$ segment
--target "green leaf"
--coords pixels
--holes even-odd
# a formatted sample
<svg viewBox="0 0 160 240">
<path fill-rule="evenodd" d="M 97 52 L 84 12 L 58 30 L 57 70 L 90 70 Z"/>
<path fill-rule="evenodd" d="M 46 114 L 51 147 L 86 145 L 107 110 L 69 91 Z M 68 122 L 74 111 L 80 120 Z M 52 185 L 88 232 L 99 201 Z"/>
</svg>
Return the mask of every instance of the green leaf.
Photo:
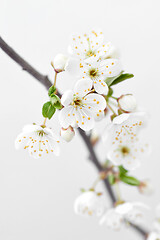
<svg viewBox="0 0 160 240">
<path fill-rule="evenodd" d="M 115 176 L 112 174 L 108 176 L 108 180 L 111 185 L 113 185 L 115 182 Z"/>
<path fill-rule="evenodd" d="M 109 88 L 108 95 L 106 96 L 111 97 L 113 93 L 113 89 L 111 88 Z"/>
<path fill-rule="evenodd" d="M 123 71 L 117 76 L 113 77 L 109 77 L 105 79 L 105 81 L 109 88 L 110 85 L 111 87 L 111 85 L 118 77 L 122 75 L 124 71 Z"/>
<path fill-rule="evenodd" d="M 119 167 L 120 174 L 126 174 L 128 172 L 121 164 Z"/>
<path fill-rule="evenodd" d="M 122 74 L 117 78 L 113 81 L 112 82 L 110 85 L 111 86 L 115 85 L 121 82 L 134 77 L 134 75 L 133 74 L 125 73 L 126 74 Z"/>
<path fill-rule="evenodd" d="M 56 92 L 56 87 L 55 86 L 51 86 L 48 91 L 48 95 L 50 96 Z"/>
<path fill-rule="evenodd" d="M 135 186 L 139 186 L 140 185 L 140 181 L 134 177 L 123 174 L 120 174 L 120 180 L 125 183 L 129 185 Z"/>
<path fill-rule="evenodd" d="M 48 102 L 46 102 L 43 106 L 42 111 L 42 115 L 46 118 L 51 119 L 56 110 L 55 108 L 50 101 Z"/>
<path fill-rule="evenodd" d="M 55 94 L 51 94 L 50 99 L 51 102 L 54 107 L 58 109 L 61 109 L 62 107 L 60 98 L 56 95 Z"/>
<path fill-rule="evenodd" d="M 62 104 L 61 103 L 57 101 L 54 105 L 55 108 L 58 109 L 62 109 Z"/>
</svg>

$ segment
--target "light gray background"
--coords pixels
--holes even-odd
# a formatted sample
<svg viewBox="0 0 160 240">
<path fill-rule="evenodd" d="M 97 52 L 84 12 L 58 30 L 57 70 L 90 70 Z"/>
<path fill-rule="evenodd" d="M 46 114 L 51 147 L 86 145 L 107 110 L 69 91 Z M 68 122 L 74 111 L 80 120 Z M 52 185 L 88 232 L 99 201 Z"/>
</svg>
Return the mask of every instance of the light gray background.
<svg viewBox="0 0 160 240">
<path fill-rule="evenodd" d="M 16 151 L 14 147 L 14 140 L 25 124 L 34 122 L 42 123 L 41 110 L 42 103 L 47 100 L 47 92 L 38 82 L 25 72 L 0 50 L 0 79 L 1 83 L 0 92 L 0 124 L 1 128 L 0 133 L 1 148 L 0 163 L 0 239 L 5 240 L 50 240 L 54 239 L 58 240 L 71 239 L 82 240 L 110 239 L 114 240 L 123 238 L 127 240 L 140 239 L 137 234 L 128 230 L 115 233 L 109 230 L 105 226 L 100 227 L 96 219 L 84 219 L 74 214 L 73 209 L 73 202 L 78 195 L 80 187 L 89 187 L 96 177 L 96 171 L 87 159 L 88 154 L 82 141 L 78 136 L 69 144 L 61 144 L 61 156 L 57 158 L 51 156 L 46 159 L 35 160 L 29 157 L 27 153 L 22 150 Z M 160 41 L 159 26 L 160 19 L 159 12 L 159 1 L 137 0 L 133 1 L 125 0 L 101 0 L 97 1 L 89 0 L 78 1 L 72 0 L 65 1 L 45 0 L 0 0 L 0 29 L 3 38 L 27 60 L 40 71 L 47 74 L 53 79 L 53 72 L 49 63 L 58 52 L 67 53 L 68 39 L 70 34 L 75 31 L 83 32 L 96 27 L 102 28 L 105 34 L 106 40 L 111 41 L 120 48 L 124 69 L 135 74 L 135 78 L 115 88 L 117 94 L 130 92 L 135 94 L 139 104 L 150 113 L 150 122 L 147 135 L 153 147 L 152 155 L 142 163 L 142 167 L 132 174 L 142 178 L 151 178 L 156 190 L 153 196 L 147 197 L 140 195 L 135 188 L 129 188 L 122 185 L 121 188 L 124 198 L 130 200 L 141 200 L 153 207 L 160 201 L 159 181 L 160 155 L 159 151 L 160 145 L 160 131 L 159 126 L 160 116 L 159 112 L 160 108 L 159 93 L 160 88 L 159 65 L 159 45 Z M 66 87 L 67 79 L 60 77 L 58 81 L 61 86 Z M 50 120 L 49 126 L 57 126 L 55 121 Z M 155 216 L 150 212 L 150 217 Z"/>
</svg>

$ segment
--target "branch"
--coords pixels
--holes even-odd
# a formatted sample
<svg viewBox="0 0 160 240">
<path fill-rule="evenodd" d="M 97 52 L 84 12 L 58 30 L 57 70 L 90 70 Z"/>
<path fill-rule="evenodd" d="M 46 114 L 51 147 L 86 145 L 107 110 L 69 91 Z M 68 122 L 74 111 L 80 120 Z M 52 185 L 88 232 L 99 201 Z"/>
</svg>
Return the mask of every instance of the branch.
<svg viewBox="0 0 160 240">
<path fill-rule="evenodd" d="M 0 46 L 2 50 L 18 64 L 22 67 L 22 69 L 29 73 L 31 75 L 38 80 L 41 84 L 45 86 L 48 91 L 48 88 L 52 86 L 52 84 L 48 77 L 49 76 L 43 75 L 40 73 L 27 62 L 18 54 L 0 37 Z M 95 165 L 99 172 L 103 171 L 104 169 L 100 163 L 97 157 L 89 138 L 84 131 L 79 128 L 78 129 L 79 133 L 81 136 L 87 147 L 91 157 L 91 159 L 94 165 Z M 107 191 L 109 195 L 113 205 L 116 201 L 112 188 L 107 179 L 105 179 L 103 180 Z M 148 232 L 143 229 L 140 227 L 133 224 L 130 224 L 132 227 L 134 229 L 141 234 L 144 238 L 145 239 L 147 238 Z M 57 95 L 61 96 L 62 95 L 58 92 L 57 91 Z"/>
<path fill-rule="evenodd" d="M 50 80 L 49 81 L 48 76 L 44 75 L 43 75 L 40 73 L 35 69 L 27 62 L 18 54 L 0 37 L 0 46 L 3 51 L 18 64 L 22 67 L 23 70 L 27 72 L 35 78 L 47 88 L 47 89 L 52 86 L 52 84 Z"/>
</svg>

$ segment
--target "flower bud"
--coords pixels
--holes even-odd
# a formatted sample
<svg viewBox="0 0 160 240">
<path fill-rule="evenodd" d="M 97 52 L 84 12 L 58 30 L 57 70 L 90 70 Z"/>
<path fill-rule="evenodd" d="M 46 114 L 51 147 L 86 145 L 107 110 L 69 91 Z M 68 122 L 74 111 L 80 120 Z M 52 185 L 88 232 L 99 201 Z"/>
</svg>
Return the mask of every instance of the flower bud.
<svg viewBox="0 0 160 240">
<path fill-rule="evenodd" d="M 153 187 L 149 180 L 145 180 L 141 182 L 138 188 L 140 193 L 145 195 L 149 195 L 153 193 Z"/>
<path fill-rule="evenodd" d="M 55 71 L 59 73 L 60 72 L 64 71 L 68 61 L 68 57 L 62 54 L 57 54 L 54 59 L 53 63 Z"/>
<path fill-rule="evenodd" d="M 67 142 L 70 142 L 73 138 L 75 134 L 75 131 L 74 130 L 70 125 L 67 129 L 61 128 L 60 134 L 63 139 Z"/>
<path fill-rule="evenodd" d="M 132 112 L 136 109 L 137 105 L 136 100 L 133 96 L 132 94 L 125 94 L 127 95 L 123 95 L 117 100 L 118 102 L 118 106 L 119 104 L 120 109 L 126 112 Z"/>
</svg>

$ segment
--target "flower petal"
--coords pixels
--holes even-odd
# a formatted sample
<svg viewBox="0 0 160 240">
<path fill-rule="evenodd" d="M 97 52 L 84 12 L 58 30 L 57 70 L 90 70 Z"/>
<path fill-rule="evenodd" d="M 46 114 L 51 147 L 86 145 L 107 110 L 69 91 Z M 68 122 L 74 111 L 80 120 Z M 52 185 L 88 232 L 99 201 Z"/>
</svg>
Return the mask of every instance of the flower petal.
<svg viewBox="0 0 160 240">
<path fill-rule="evenodd" d="M 107 95 L 108 93 L 108 87 L 106 83 L 104 81 L 100 80 L 94 80 L 94 89 L 95 89 L 97 93 Z"/>
<path fill-rule="evenodd" d="M 68 90 L 62 95 L 61 102 L 63 106 L 68 106 L 73 100 L 73 91 L 69 90 Z"/>
<path fill-rule="evenodd" d="M 79 127 L 85 131 L 89 131 L 89 130 L 93 129 L 95 122 L 94 123 L 94 118 L 92 114 L 88 109 L 82 108 L 83 109 L 78 108 L 75 112 L 76 112 L 76 121 Z"/>
<path fill-rule="evenodd" d="M 74 92 L 77 96 L 82 97 L 83 97 L 88 93 L 89 93 L 92 88 L 92 80 L 88 79 L 89 80 L 81 79 L 76 83 L 76 84 L 74 88 Z"/>
<path fill-rule="evenodd" d="M 59 120 L 60 124 L 63 128 L 67 128 L 71 125 L 72 126 L 73 121 L 74 123 L 75 115 L 75 110 L 73 106 L 68 106 L 66 107 L 65 107 L 60 111 L 59 116 Z"/>
<path fill-rule="evenodd" d="M 122 71 L 122 67 L 120 61 L 116 59 L 107 59 L 102 61 L 101 61 L 99 65 L 99 69 L 101 73 L 105 78 L 107 77 L 111 77 L 118 76 Z"/>
<path fill-rule="evenodd" d="M 91 109 L 91 111 L 96 112 L 98 112 L 105 109 L 106 107 L 106 101 L 104 97 L 100 95 L 95 93 L 90 93 L 92 94 L 88 94 L 84 99 L 84 102 L 87 108 Z"/>
</svg>

